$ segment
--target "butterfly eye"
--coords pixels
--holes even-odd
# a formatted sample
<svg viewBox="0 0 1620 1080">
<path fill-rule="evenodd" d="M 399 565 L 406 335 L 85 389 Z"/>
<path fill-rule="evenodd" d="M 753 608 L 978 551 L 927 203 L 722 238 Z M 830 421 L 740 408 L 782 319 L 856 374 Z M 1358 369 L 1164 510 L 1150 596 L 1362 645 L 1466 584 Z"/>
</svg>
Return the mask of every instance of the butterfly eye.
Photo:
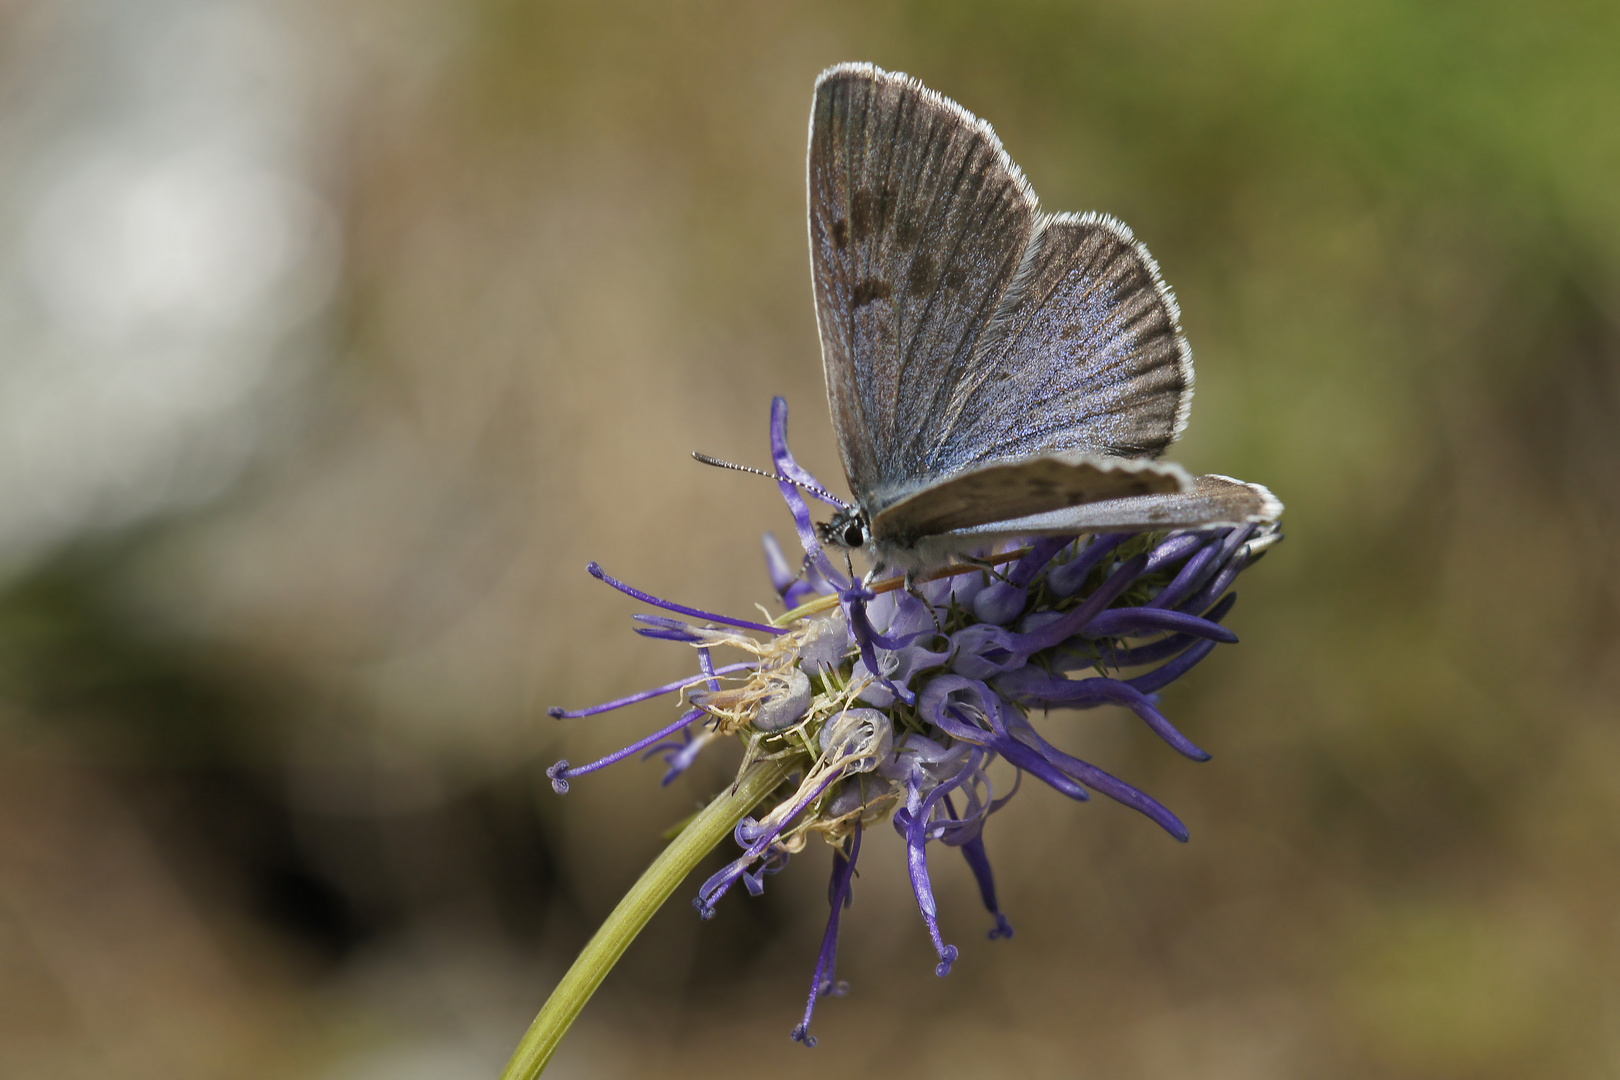
<svg viewBox="0 0 1620 1080">
<path fill-rule="evenodd" d="M 853 548 L 862 547 L 865 538 L 863 525 L 855 520 L 847 525 L 843 534 L 843 542 L 845 546 Z"/>
</svg>

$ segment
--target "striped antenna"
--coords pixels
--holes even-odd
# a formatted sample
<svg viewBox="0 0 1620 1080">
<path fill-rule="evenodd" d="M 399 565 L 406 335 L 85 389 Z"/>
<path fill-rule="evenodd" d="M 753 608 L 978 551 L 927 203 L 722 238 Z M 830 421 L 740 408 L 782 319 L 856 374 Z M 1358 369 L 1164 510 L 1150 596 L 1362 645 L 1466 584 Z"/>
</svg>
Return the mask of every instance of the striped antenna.
<svg viewBox="0 0 1620 1080">
<path fill-rule="evenodd" d="M 775 480 L 779 482 L 791 484 L 834 505 L 848 507 L 843 501 L 817 487 L 797 481 L 777 473 L 730 462 L 693 450 L 693 458 L 706 465 L 748 473 Z"/>
</svg>

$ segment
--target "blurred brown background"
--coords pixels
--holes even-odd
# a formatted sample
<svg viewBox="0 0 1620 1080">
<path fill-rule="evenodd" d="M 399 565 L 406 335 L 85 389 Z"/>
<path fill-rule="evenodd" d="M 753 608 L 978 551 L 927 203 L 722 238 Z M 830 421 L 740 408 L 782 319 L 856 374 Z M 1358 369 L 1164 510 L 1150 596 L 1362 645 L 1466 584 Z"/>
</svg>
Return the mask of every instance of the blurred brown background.
<svg viewBox="0 0 1620 1080">
<path fill-rule="evenodd" d="M 583 574 L 588 558 L 657 593 L 739 613 L 770 597 L 757 534 L 789 525 L 770 485 L 696 467 L 689 449 L 764 463 L 769 395 L 789 396 L 800 458 L 836 481 L 806 264 L 803 158 L 811 82 L 824 65 L 855 58 L 910 72 L 992 121 L 1050 209 L 1105 209 L 1132 224 L 1180 294 L 1200 387 L 1181 462 L 1269 483 L 1287 503 L 1288 541 L 1245 578 L 1232 624 L 1244 637 L 1166 694 L 1166 711 L 1216 759 L 1195 767 L 1110 710 L 1053 717 L 1060 741 L 1156 794 L 1192 826 L 1188 847 L 1105 799 L 1081 807 L 1031 784 L 986 833 L 1017 938 L 993 943 L 964 865 L 935 857 L 945 927 L 963 959 L 939 981 L 892 833 L 873 834 L 841 952 L 852 994 L 822 1004 L 813 1053 L 790 1043 L 824 920 L 827 853 L 811 849 L 754 900 L 735 895 L 704 925 L 677 895 L 596 998 L 553 1065 L 562 1076 L 1598 1077 L 1620 1075 L 1620 590 L 1620 63 L 1620 15 L 1611 4 L 1190 3 L 663 4 L 429 0 L 3 0 L 0 24 L 0 1054 L 7 1077 L 492 1077 L 573 953 L 683 815 L 716 790 L 736 759 L 724 750 L 666 790 L 658 763 L 628 763 L 552 795 L 541 770 L 559 756 L 586 761 L 666 722 L 663 704 L 562 724 L 544 715 L 678 677 L 690 653 L 630 634 L 631 604 Z"/>
</svg>

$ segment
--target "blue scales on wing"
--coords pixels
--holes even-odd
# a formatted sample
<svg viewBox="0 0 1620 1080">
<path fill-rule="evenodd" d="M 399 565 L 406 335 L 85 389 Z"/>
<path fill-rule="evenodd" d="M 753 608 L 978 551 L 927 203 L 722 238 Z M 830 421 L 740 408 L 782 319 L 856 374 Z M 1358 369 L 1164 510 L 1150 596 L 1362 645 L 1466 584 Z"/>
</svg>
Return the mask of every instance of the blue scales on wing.
<svg viewBox="0 0 1620 1080">
<path fill-rule="evenodd" d="M 1100 214 L 1054 216 L 1042 220 L 1000 312 L 968 364 L 955 375 L 914 437 L 912 447 L 928 471 L 948 473 L 994 460 L 1075 451 L 1130 458 L 1156 458 L 1183 430 L 1191 401 L 1193 374 L 1190 350 L 1179 328 L 1177 306 L 1150 255 L 1123 224 Z"/>
</svg>

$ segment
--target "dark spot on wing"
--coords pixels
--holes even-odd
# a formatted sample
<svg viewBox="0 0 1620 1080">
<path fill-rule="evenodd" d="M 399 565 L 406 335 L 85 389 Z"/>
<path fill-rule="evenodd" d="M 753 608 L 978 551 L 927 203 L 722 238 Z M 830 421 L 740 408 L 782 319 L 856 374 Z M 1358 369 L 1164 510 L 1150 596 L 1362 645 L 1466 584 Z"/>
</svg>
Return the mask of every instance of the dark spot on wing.
<svg viewBox="0 0 1620 1080">
<path fill-rule="evenodd" d="M 921 224 L 915 215 L 902 218 L 897 224 L 895 236 L 896 242 L 902 248 L 909 249 L 915 245 L 921 234 Z"/>
<path fill-rule="evenodd" d="M 1086 331 L 1084 325 L 1078 322 L 1067 324 L 1058 334 L 1060 340 L 1070 340 L 1082 336 Z"/>
<path fill-rule="evenodd" d="M 959 289 L 966 282 L 966 271 L 959 267 L 952 267 L 945 272 L 942 279 L 943 284 L 947 289 L 954 290 Z"/>
<path fill-rule="evenodd" d="M 849 240 L 849 222 L 845 219 L 839 219 L 833 222 L 831 229 L 831 234 L 834 245 L 837 249 L 842 250 L 846 248 Z"/>
<path fill-rule="evenodd" d="M 913 297 L 922 297 L 928 295 L 934 288 L 937 278 L 932 258 L 925 251 L 917 255 L 912 262 L 908 276 L 908 290 Z"/>
<path fill-rule="evenodd" d="M 881 279 L 873 278 L 866 278 L 857 285 L 854 291 L 852 302 L 853 308 L 860 308 L 876 300 L 888 300 L 892 294 L 891 286 Z"/>
<path fill-rule="evenodd" d="M 896 199 L 894 191 L 887 190 L 877 193 L 867 190 L 856 191 L 851 200 L 851 210 L 850 221 L 853 237 L 858 243 L 881 232 L 891 214 Z"/>
</svg>

